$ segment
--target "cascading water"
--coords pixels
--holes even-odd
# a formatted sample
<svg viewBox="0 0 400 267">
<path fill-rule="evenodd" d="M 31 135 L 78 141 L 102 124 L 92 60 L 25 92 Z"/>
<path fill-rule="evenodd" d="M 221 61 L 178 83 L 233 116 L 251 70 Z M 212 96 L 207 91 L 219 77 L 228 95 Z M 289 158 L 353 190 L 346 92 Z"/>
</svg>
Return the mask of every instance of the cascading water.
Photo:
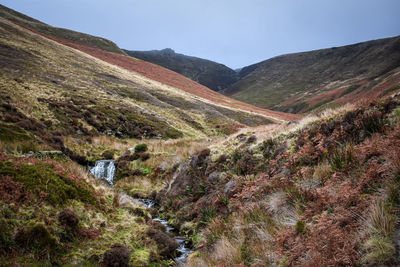
<svg viewBox="0 0 400 267">
<path fill-rule="evenodd" d="M 113 186 L 113 182 L 115 170 L 114 160 L 100 160 L 96 161 L 95 165 L 90 171 L 90 173 L 94 175 L 95 177 L 100 179 L 104 179 Z"/>
<path fill-rule="evenodd" d="M 186 238 L 182 236 L 177 235 L 176 230 L 169 225 L 167 221 L 157 217 L 158 218 L 153 218 L 154 221 L 158 221 L 166 227 L 166 231 L 172 238 L 178 242 L 179 246 L 178 251 L 180 252 L 180 256 L 176 257 L 174 260 L 177 264 L 177 266 L 183 266 L 192 250 L 191 250 Z M 97 178 L 101 179 L 105 179 L 109 184 L 113 186 L 113 184 L 115 169 L 114 160 L 97 160 L 94 167 L 90 169 L 90 173 L 94 175 Z M 137 199 L 131 198 L 136 201 L 137 201 L 147 208 L 153 208 L 155 205 L 155 201 L 148 199 Z"/>
<path fill-rule="evenodd" d="M 158 217 L 157 218 L 153 218 L 154 221 L 158 221 L 159 222 L 166 227 L 166 232 L 172 236 L 172 237 L 179 245 L 178 249 L 177 249 L 180 253 L 181 254 L 177 257 L 173 259 L 177 264 L 177 266 L 184 266 L 188 257 L 192 252 L 189 245 L 187 241 L 187 238 L 183 236 L 179 236 L 175 231 L 176 229 L 170 226 L 167 221 Z M 135 199 L 138 200 L 145 207 L 147 208 L 151 208 L 155 206 L 155 202 L 149 199 Z"/>
</svg>

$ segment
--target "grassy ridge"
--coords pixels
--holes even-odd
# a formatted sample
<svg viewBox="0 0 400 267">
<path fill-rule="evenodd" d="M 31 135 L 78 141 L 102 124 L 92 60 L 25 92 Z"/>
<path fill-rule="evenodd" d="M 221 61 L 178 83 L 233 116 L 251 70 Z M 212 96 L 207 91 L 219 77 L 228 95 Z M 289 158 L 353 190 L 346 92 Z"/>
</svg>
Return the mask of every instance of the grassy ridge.
<svg viewBox="0 0 400 267">
<path fill-rule="evenodd" d="M 120 54 L 125 54 L 116 44 L 109 40 L 103 38 L 90 35 L 66 29 L 61 28 L 53 27 L 30 17 L 1 5 L 0 6 L 0 15 L 1 17 L 14 22 L 31 28 L 36 30 L 41 33 L 51 36 L 59 38 L 66 39 L 71 41 L 88 45 L 102 49 L 108 51 Z"/>
<path fill-rule="evenodd" d="M 244 68 L 239 72 L 240 80 L 222 92 L 236 99 L 265 108 L 294 113 L 304 113 L 327 104 L 339 105 L 363 98 L 367 98 L 372 96 L 379 97 L 394 91 L 399 83 L 399 54 L 400 37 L 385 38 L 346 46 L 278 56 Z"/>
</svg>

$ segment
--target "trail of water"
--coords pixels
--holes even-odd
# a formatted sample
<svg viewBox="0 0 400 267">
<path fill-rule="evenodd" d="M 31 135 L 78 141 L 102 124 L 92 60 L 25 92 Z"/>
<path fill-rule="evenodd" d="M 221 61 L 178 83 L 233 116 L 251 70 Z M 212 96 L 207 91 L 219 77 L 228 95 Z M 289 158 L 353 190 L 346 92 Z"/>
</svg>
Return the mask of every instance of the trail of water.
<svg viewBox="0 0 400 267">
<path fill-rule="evenodd" d="M 178 249 L 177 249 L 180 255 L 178 257 L 174 258 L 174 260 L 178 265 L 179 266 L 183 266 L 185 263 L 188 257 L 192 251 L 190 247 L 189 243 L 185 236 L 180 236 L 177 230 L 173 227 L 168 224 L 167 220 L 162 219 L 158 217 L 152 219 L 155 221 L 158 221 L 166 227 L 166 232 L 171 235 L 171 236 L 179 245 Z M 144 207 L 149 208 L 153 208 L 157 205 L 156 204 L 153 200 L 147 199 L 135 199 L 138 201 L 143 204 Z"/>
<path fill-rule="evenodd" d="M 97 160 L 94 167 L 90 169 L 90 173 L 92 173 L 95 177 L 101 179 L 105 179 L 110 185 L 114 185 L 113 184 L 115 169 L 114 160 Z"/>
<path fill-rule="evenodd" d="M 152 219 L 159 222 L 166 227 L 166 231 L 179 245 L 178 249 L 177 249 L 179 256 L 173 259 L 179 266 L 183 266 L 192 251 L 190 247 L 189 243 L 185 236 L 180 236 L 178 232 L 174 227 L 170 226 L 166 220 L 157 217 Z M 97 178 L 106 180 L 113 187 L 113 183 L 115 170 L 114 160 L 100 160 L 95 162 L 95 166 L 90 169 L 90 173 L 91 173 Z M 131 198 L 136 202 L 140 203 L 146 208 L 155 208 L 156 204 L 153 200 L 149 199 Z"/>
</svg>

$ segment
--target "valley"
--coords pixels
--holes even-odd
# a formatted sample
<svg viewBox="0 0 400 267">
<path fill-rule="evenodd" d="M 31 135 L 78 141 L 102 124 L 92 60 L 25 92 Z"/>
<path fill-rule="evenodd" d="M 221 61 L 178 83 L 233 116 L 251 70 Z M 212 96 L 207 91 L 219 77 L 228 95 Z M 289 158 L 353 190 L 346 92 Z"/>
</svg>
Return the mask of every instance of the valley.
<svg viewBox="0 0 400 267">
<path fill-rule="evenodd" d="M 0 7 L 0 266 L 199 266 L 395 266 L 399 265 L 400 145 L 400 97 L 399 36 L 348 46 L 280 56 L 234 71 L 218 63 L 179 54 L 169 50 L 143 52 L 124 50 L 108 39 L 51 26 L 1 5 Z"/>
</svg>

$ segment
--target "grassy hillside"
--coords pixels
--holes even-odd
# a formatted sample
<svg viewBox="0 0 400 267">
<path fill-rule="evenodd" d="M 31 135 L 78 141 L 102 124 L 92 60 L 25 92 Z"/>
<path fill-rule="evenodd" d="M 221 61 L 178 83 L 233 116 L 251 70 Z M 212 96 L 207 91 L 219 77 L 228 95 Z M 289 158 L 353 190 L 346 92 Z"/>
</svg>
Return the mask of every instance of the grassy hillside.
<svg viewBox="0 0 400 267">
<path fill-rule="evenodd" d="M 156 64 L 181 74 L 215 91 L 219 91 L 229 86 L 238 80 L 237 73 L 233 70 L 221 64 L 208 60 L 176 53 L 171 49 L 162 49 L 164 50 L 140 51 L 135 51 L 123 50 L 130 56 Z"/>
<path fill-rule="evenodd" d="M 102 49 L 106 51 L 122 54 L 124 53 L 116 44 L 109 40 L 103 38 L 90 35 L 66 29 L 54 27 L 46 24 L 23 14 L 16 11 L 8 8 L 0 4 L 0 17 L 1 17 L 14 22 L 20 25 L 26 26 L 36 30 L 41 33 L 51 36 L 59 38 L 68 40 L 79 43 L 84 44 Z"/>
<path fill-rule="evenodd" d="M 319 116 L 310 116 L 295 124 L 254 128 L 245 130 L 194 155 L 179 167 L 168 185 L 156 196 L 162 204 L 165 216 L 181 230 L 191 236 L 197 250 L 190 257 L 188 266 L 398 266 L 398 228 L 400 196 L 400 154 L 400 101 L 397 97 L 379 101 L 372 101 L 350 105 L 338 110 L 328 110 Z"/>
<path fill-rule="evenodd" d="M 159 225 L 153 225 L 150 213 L 126 196 L 126 191 L 133 195 L 146 194 L 163 186 L 165 179 L 169 178 L 175 165 L 209 143 L 207 139 L 226 135 L 248 125 L 269 124 L 270 120 L 264 116 L 225 107 L 192 95 L 182 90 L 153 81 L 138 74 L 108 63 L 72 48 L 63 45 L 1 18 L 0 23 L 0 35 L 8 38 L 0 38 L 0 228 L 0 262 L 7 267 L 17 264 L 32 266 L 68 265 L 111 266 L 116 258 L 127 258 L 132 266 L 146 266 L 152 263 L 167 266 L 174 265 L 170 255 L 154 240 L 170 240 L 161 230 L 155 231 Z M 87 170 L 77 164 L 92 164 L 96 159 L 119 158 L 117 173 L 119 180 L 113 189 L 87 174 Z M 129 156 L 129 149 L 141 142 L 146 143 L 150 150 L 129 162 L 124 157 Z"/>
<path fill-rule="evenodd" d="M 75 50 L 71 49 L 35 34 L 5 20 L 1 20 L 0 30 L 7 39 L 1 39 L 1 64 L 1 84 L 2 120 L 11 123 L 18 123 L 18 126 L 30 131 L 43 138 L 51 139 L 48 135 L 72 135 L 82 139 L 88 136 L 107 135 L 127 138 L 158 137 L 162 138 L 201 137 L 220 134 L 218 129 L 226 128 L 230 125 L 253 125 L 269 123 L 268 119 L 262 116 L 248 113 L 210 103 L 175 88 L 166 86 L 109 64 Z"/>
<path fill-rule="evenodd" d="M 245 102 L 266 108 L 295 113 L 301 113 L 309 111 L 326 104 L 337 105 L 351 102 L 362 97 L 381 96 L 389 94 L 399 89 L 400 61 L 400 37 L 394 37 L 345 46 L 279 56 L 244 68 L 239 72 L 240 80 L 225 90 L 224 94 Z"/>
</svg>

